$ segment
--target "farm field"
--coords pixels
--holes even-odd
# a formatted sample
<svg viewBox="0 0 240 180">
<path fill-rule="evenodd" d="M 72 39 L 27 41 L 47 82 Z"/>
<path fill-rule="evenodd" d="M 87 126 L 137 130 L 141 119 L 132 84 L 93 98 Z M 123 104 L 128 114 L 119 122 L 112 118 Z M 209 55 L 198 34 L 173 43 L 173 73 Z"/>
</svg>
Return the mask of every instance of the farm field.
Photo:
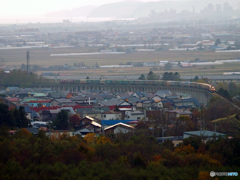
<svg viewBox="0 0 240 180">
<path fill-rule="evenodd" d="M 212 60 L 233 59 L 240 57 L 240 55 L 238 52 L 228 53 L 216 53 L 213 51 L 166 51 L 144 52 L 134 52 L 130 54 L 116 55 L 97 55 L 75 56 L 49 56 L 52 54 L 76 53 L 87 52 L 97 52 L 97 48 L 89 48 L 60 48 L 56 49 L 42 48 L 37 48 L 29 49 L 30 53 L 30 64 L 43 65 L 62 65 L 67 64 L 72 65 L 75 63 L 84 62 L 88 66 L 93 66 L 96 62 L 100 65 L 117 65 L 120 63 L 124 63 L 136 61 L 142 61 L 149 62 L 154 61 L 156 62 L 162 60 L 176 61 L 193 60 L 197 58 L 204 59 Z M 5 65 L 20 65 L 26 62 L 26 53 L 27 49 L 16 49 L 14 50 L 0 50 L 0 58 L 3 58 Z"/>
<path fill-rule="evenodd" d="M 120 76 L 130 76 L 135 75 L 146 74 L 151 70 L 156 74 L 160 75 L 167 71 L 165 71 L 162 67 L 161 70 L 158 66 L 157 70 L 153 70 L 153 68 L 147 67 L 134 67 L 132 68 L 115 68 L 101 69 L 103 68 L 95 69 L 83 69 L 71 71 L 54 71 L 55 74 L 61 73 L 68 76 Z M 204 66 L 198 67 L 186 68 L 172 69 L 171 72 L 179 72 L 181 76 L 182 75 L 199 75 L 197 76 L 206 75 L 222 75 L 224 71 L 225 72 L 231 72 L 235 71 L 236 72 L 240 72 L 240 63 L 229 63 L 229 64 L 210 66 Z M 39 71 L 36 73 L 40 74 L 44 71 Z"/>
<path fill-rule="evenodd" d="M 30 65 L 42 65 L 46 66 L 57 65 L 63 65 L 67 64 L 72 65 L 75 63 L 85 62 L 83 63 L 88 66 L 92 66 L 96 64 L 96 61 L 100 65 L 117 65 L 121 63 L 133 62 L 134 61 L 150 62 L 154 61 L 157 62 L 161 60 L 177 61 L 192 60 L 196 59 L 196 58 L 212 60 L 216 60 L 237 59 L 240 55 L 238 52 L 228 53 L 216 53 L 213 51 L 166 51 L 144 52 L 134 52 L 130 54 L 114 55 L 105 55 L 107 54 L 99 55 L 73 56 L 49 56 L 52 54 L 76 53 L 87 52 L 97 52 L 98 48 L 90 48 L 57 48 L 59 49 L 40 48 L 30 49 Z M 165 72 L 163 68 L 152 69 L 149 67 L 135 67 L 133 68 L 120 68 L 98 69 L 85 69 L 70 71 L 54 71 L 54 73 L 62 73 L 68 75 L 76 75 L 97 76 L 106 75 L 110 76 L 119 75 L 134 75 L 147 74 L 151 70 L 155 73 L 160 75 Z M 229 63 L 222 65 L 208 66 L 174 69 L 170 71 L 178 71 L 181 75 L 185 75 L 222 74 L 225 72 L 240 71 L 240 63 Z M 26 64 L 26 53 L 27 49 L 19 49 L 15 50 L 0 50 L 0 59 L 3 59 L 5 65 L 20 65 L 24 63 Z M 43 73 L 40 70 L 38 73 L 39 74 Z"/>
</svg>

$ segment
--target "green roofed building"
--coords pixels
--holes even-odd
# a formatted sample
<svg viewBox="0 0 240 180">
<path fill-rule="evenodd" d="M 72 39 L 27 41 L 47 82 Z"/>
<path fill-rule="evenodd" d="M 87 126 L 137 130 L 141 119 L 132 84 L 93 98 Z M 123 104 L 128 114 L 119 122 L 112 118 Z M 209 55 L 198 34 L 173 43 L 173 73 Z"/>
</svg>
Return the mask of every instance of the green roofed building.
<svg viewBox="0 0 240 180">
<path fill-rule="evenodd" d="M 212 131 L 204 130 L 200 130 L 202 131 L 194 131 L 184 132 L 183 135 L 183 139 L 196 136 L 201 137 L 205 140 L 207 141 L 212 139 L 214 137 L 219 137 L 219 136 L 223 137 L 227 136 L 225 134 Z"/>
</svg>

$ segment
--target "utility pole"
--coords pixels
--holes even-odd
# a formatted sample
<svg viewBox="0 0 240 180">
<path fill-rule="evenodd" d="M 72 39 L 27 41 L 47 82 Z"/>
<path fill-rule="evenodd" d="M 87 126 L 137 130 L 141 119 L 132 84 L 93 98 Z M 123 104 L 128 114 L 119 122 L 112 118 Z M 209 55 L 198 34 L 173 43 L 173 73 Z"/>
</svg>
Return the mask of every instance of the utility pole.
<svg viewBox="0 0 240 180">
<path fill-rule="evenodd" d="M 215 121 L 215 133 L 216 131 L 216 119 Z"/>
<path fill-rule="evenodd" d="M 27 66 L 27 76 L 29 76 L 29 60 L 30 58 L 29 51 L 26 52 Z"/>
<path fill-rule="evenodd" d="M 164 142 L 164 132 L 167 130 L 163 128 L 163 127 L 162 125 L 162 142 Z"/>
</svg>

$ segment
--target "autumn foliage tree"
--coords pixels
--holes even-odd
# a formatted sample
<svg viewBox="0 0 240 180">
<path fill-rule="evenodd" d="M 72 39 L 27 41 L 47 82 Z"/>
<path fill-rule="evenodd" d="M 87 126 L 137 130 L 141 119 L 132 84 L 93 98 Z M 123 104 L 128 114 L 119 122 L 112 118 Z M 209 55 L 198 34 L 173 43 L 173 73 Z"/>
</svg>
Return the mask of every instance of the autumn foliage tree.
<svg viewBox="0 0 240 180">
<path fill-rule="evenodd" d="M 69 124 L 73 127 L 77 127 L 80 123 L 80 117 L 76 114 L 72 114 L 74 115 L 70 115 L 69 120 Z"/>
<path fill-rule="evenodd" d="M 178 136 L 183 134 L 183 132 L 188 131 L 189 131 L 193 130 L 194 126 L 194 125 L 192 121 L 189 116 L 184 115 L 180 115 L 180 117 L 176 119 L 174 127 L 175 131 L 175 135 L 179 135 Z"/>
</svg>

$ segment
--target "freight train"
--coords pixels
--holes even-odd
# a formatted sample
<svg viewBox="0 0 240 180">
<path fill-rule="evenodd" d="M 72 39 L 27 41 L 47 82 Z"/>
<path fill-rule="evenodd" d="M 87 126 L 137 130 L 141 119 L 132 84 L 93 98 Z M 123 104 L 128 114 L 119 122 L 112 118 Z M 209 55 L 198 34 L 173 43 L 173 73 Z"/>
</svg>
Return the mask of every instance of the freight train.
<svg viewBox="0 0 240 180">
<path fill-rule="evenodd" d="M 189 87 L 203 89 L 207 90 L 211 92 L 215 92 L 215 87 L 209 84 L 203 83 L 192 82 L 174 81 L 153 80 L 91 80 L 85 79 L 83 80 L 60 80 L 60 83 L 63 84 L 111 84 L 130 85 L 132 84 L 137 85 L 155 85 L 168 86 L 172 86 Z"/>
</svg>

